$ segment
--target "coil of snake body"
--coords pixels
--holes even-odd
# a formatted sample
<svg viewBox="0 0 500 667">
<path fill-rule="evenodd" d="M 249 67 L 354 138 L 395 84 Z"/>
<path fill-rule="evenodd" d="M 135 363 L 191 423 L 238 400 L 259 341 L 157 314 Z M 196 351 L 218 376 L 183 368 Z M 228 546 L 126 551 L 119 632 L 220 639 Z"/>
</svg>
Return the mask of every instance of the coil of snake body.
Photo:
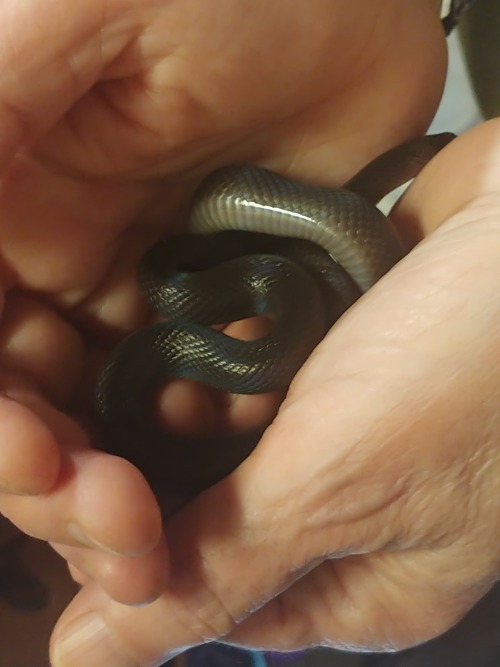
<svg viewBox="0 0 500 667">
<path fill-rule="evenodd" d="M 287 387 L 302 364 L 337 319 L 403 256 L 400 240 L 388 220 L 375 205 L 385 194 L 412 178 L 454 135 L 444 134 L 418 138 L 382 154 L 340 188 L 326 188 L 292 181 L 262 168 L 250 166 L 223 167 L 207 177 L 195 195 L 186 234 L 156 243 L 146 254 L 139 266 L 138 284 L 150 306 L 166 318 L 133 333 L 118 345 L 106 362 L 96 386 L 95 407 L 103 427 L 104 448 L 135 463 L 155 489 L 166 488 L 188 494 L 199 492 L 227 475 L 249 455 L 261 434 L 252 433 L 185 439 L 167 433 L 157 417 L 155 408 L 158 392 L 171 378 L 188 378 L 231 393 L 259 393 Z M 257 315 L 271 316 L 271 330 L 258 340 L 240 341 L 212 327 Z"/>
</svg>

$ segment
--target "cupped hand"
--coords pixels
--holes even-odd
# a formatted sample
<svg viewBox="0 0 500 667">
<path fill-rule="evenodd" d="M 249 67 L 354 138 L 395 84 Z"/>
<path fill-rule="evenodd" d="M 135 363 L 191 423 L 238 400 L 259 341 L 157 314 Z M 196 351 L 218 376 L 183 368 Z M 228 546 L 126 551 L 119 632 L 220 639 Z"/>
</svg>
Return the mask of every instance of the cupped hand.
<svg viewBox="0 0 500 667">
<path fill-rule="evenodd" d="M 186 506 L 166 524 L 171 566 L 167 588 L 155 602 L 143 608 L 130 608 L 109 599 L 94 583 L 86 585 L 60 620 L 52 640 L 54 665 L 156 665 L 190 645 L 216 639 L 245 646 L 289 650 L 318 644 L 362 650 L 395 650 L 429 639 L 450 627 L 491 587 L 500 574 L 499 534 L 500 424 L 498 413 L 500 386 L 499 218 L 500 212 L 500 121 L 491 121 L 453 142 L 422 172 L 399 207 L 395 219 L 407 238 L 427 237 L 382 280 L 332 330 L 298 374 L 276 419 L 253 454 L 229 477 Z"/>
<path fill-rule="evenodd" d="M 60 0 L 9 0 L 0 7 L 2 74 L 0 78 L 0 282 L 3 306 L 0 334 L 1 399 L 0 510 L 27 533 L 50 541 L 69 561 L 78 580 L 93 579 L 118 601 L 133 603 L 154 599 L 166 585 L 168 555 L 157 504 L 139 472 L 124 461 L 91 449 L 85 406 L 96 370 L 107 348 L 125 333 L 144 322 L 147 316 L 135 286 L 134 267 L 145 247 L 155 238 L 180 226 L 193 186 L 210 169 L 226 162 L 256 162 L 298 176 L 325 183 L 342 182 L 371 157 L 425 128 L 440 96 L 444 66 L 444 43 L 435 0 L 404 8 L 398 0 L 347 3 L 318 0 L 299 2 L 233 2 L 107 0 L 78 0 L 69 6 Z"/>
<path fill-rule="evenodd" d="M 128 602 L 142 602 L 158 595 L 168 574 L 159 509 L 141 475 L 125 462 L 90 449 L 88 435 L 69 415 L 81 407 L 106 347 L 145 320 L 145 312 L 135 286 L 134 266 L 147 244 L 178 224 L 195 181 L 218 163 L 251 161 L 330 183 L 343 180 L 370 157 L 424 128 L 439 97 L 443 76 L 444 48 L 435 1 L 403 10 L 397 1 L 371 3 L 318 0 L 297 3 L 279 2 L 171 2 L 120 0 L 63 2 L 56 0 L 11 0 L 1 7 L 0 160 L 2 167 L 0 206 L 2 315 L 0 340 L 1 398 L 0 510 L 26 532 L 50 541 L 74 564 L 75 577 L 97 579 L 113 597 Z"/>
</svg>

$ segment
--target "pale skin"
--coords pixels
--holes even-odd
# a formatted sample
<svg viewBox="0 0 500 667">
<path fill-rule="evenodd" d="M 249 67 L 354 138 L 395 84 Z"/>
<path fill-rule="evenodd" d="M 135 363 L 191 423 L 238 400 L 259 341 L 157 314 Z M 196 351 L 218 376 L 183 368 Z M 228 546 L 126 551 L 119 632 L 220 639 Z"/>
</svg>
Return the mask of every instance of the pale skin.
<svg viewBox="0 0 500 667">
<path fill-rule="evenodd" d="M 5 302 L 0 328 L 1 399 L 0 510 L 24 531 L 54 544 L 83 588 L 56 625 L 50 655 L 56 667 L 154 665 L 187 646 L 215 638 L 244 645 L 289 649 L 319 644 L 373 650 L 401 648 L 435 636 L 455 623 L 498 579 L 500 436 L 499 300 L 500 124 L 487 123 L 453 143 L 421 173 L 394 218 L 409 243 L 428 237 L 334 328 L 300 371 L 275 420 L 254 454 L 235 473 L 170 518 L 163 529 L 158 505 L 142 476 L 127 462 L 91 449 L 92 432 L 68 415 L 84 402 L 107 345 L 145 321 L 147 314 L 134 284 L 134 266 L 146 244 L 179 226 L 191 190 L 199 178 L 219 164 L 252 161 L 298 177 L 335 185 L 345 180 L 375 154 L 425 130 L 439 100 L 445 71 L 445 45 L 439 23 L 439 2 L 402 3 L 398 0 L 234 2 L 103 0 L 51 0 L 9 0 L 1 6 L 0 149 L 0 211 L 1 283 Z M 178 416 L 178 429 L 200 414 L 197 430 L 216 418 L 221 404 L 183 384 L 164 392 L 165 417 Z M 223 418 L 241 426 L 274 411 L 273 399 L 231 402 Z M 72 636 L 92 611 L 99 614 Z"/>
</svg>

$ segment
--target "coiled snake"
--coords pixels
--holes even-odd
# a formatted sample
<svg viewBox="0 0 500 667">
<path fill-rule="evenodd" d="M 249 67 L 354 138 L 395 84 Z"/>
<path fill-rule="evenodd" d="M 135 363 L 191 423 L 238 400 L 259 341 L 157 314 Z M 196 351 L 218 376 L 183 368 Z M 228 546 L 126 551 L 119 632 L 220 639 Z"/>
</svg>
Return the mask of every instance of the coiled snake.
<svg viewBox="0 0 500 667">
<path fill-rule="evenodd" d="M 171 378 L 189 378 L 228 392 L 259 393 L 287 387 L 304 361 L 340 315 L 402 257 L 402 247 L 393 227 L 374 204 L 385 194 L 415 176 L 432 157 L 454 137 L 450 133 L 415 139 L 378 157 L 341 188 L 325 188 L 292 181 L 256 166 L 225 167 L 208 176 L 196 193 L 192 206 L 187 234 L 156 243 L 139 263 L 138 284 L 151 308 L 166 318 L 135 332 L 118 345 L 105 364 L 96 387 L 95 406 L 104 428 L 104 448 L 132 460 L 156 489 L 165 487 L 188 494 L 198 492 L 227 475 L 254 449 L 259 434 L 239 434 L 186 439 L 167 433 L 156 415 L 155 400 L 161 387 Z M 271 317 L 272 329 L 259 340 L 239 341 L 211 327 L 260 314 Z"/>
</svg>

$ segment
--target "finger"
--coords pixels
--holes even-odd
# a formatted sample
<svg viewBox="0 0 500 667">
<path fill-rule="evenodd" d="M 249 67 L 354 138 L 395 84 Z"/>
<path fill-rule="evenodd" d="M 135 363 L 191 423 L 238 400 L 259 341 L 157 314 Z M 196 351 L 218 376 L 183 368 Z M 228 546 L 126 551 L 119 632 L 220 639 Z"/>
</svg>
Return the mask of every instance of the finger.
<svg viewBox="0 0 500 667">
<path fill-rule="evenodd" d="M 134 605 L 149 603 L 158 597 L 164 589 L 167 583 L 168 571 L 168 558 L 165 541 L 163 540 L 151 552 L 144 556 L 129 558 L 83 548 L 69 547 L 64 545 L 52 544 L 53 548 L 69 563 L 73 572 L 77 573 L 79 583 L 95 582 L 113 599 L 123 604 Z"/>
<path fill-rule="evenodd" d="M 0 497 L 0 509 L 8 518 L 25 532 L 37 538 L 65 544 L 92 547 L 126 555 L 138 555 L 150 552 L 158 543 L 162 530 L 160 511 L 151 490 L 138 470 L 122 459 L 89 449 L 86 436 L 73 421 L 36 395 L 18 391 L 12 414 L 12 431 L 18 436 L 26 437 L 28 448 L 44 456 L 42 433 L 48 441 L 48 447 L 58 462 L 57 478 L 46 492 L 35 496 L 4 494 Z M 129 504 L 130 497 L 134 497 L 134 504 Z M 62 451 L 62 459 L 57 457 Z M 32 470 L 27 472 L 34 477 Z"/>
<path fill-rule="evenodd" d="M 141 474 L 129 463 L 122 459 L 92 450 L 78 450 L 67 455 L 56 483 L 47 494 L 35 496 L 19 496 L 4 494 L 0 499 L 1 512 L 26 533 L 40 539 L 76 546 L 84 546 L 127 556 L 137 556 L 148 553 L 157 546 L 161 533 L 161 517 L 155 498 Z M 129 503 L 132 496 L 134 503 Z"/>
<path fill-rule="evenodd" d="M 72 396 L 82 371 L 84 359 L 84 349 L 82 340 L 74 328 L 53 310 L 39 300 L 16 290 L 8 293 L 2 316 L 2 326 L 0 332 L 0 367 L 23 377 L 29 377 L 42 393 L 58 405 L 64 405 Z"/>
<path fill-rule="evenodd" d="M 56 481 L 60 466 L 60 456 L 58 442 L 39 409 L 46 402 L 41 396 L 41 392 L 60 405 L 65 404 L 73 393 L 83 364 L 83 343 L 75 330 L 51 309 L 32 297 L 13 290 L 7 294 L 2 315 L 2 327 L 0 333 L 0 390 L 2 394 L 0 428 L 2 443 L 0 450 L 0 477 L 3 481 L 3 489 L 16 493 L 34 495 L 49 491 Z"/>
<path fill-rule="evenodd" d="M 9 293 L 5 297 L 4 290 L 10 282 L 4 274 L 2 281 L 2 331 L 0 335 L 0 429 L 2 445 L 0 449 L 0 486 L 3 492 L 22 494 L 35 494 L 45 492 L 51 488 L 59 474 L 60 464 L 59 447 L 56 439 L 43 420 L 25 404 L 17 400 L 20 394 L 37 401 L 40 386 L 45 387 L 61 400 L 75 380 L 72 371 L 62 373 L 60 379 L 49 381 L 46 371 L 52 362 L 58 371 L 58 353 L 67 361 L 78 359 L 79 342 L 68 333 L 68 326 L 56 327 L 55 336 L 52 336 L 54 323 L 35 309 L 30 325 L 26 326 L 26 315 L 30 308 Z M 49 343 L 46 356 L 38 360 L 35 351 L 39 343 Z M 57 343 L 57 353 L 50 343 Z"/>
<path fill-rule="evenodd" d="M 38 495 L 49 491 L 54 485 L 60 473 L 61 462 L 59 444 L 52 431 L 42 419 L 28 405 L 39 398 L 34 388 L 18 378 L 3 374 L 2 380 L 4 385 L 3 394 L 0 398 L 0 436 L 2 444 L 0 448 L 0 507 L 2 498 L 8 498 L 9 494 L 28 495 Z M 22 394 L 24 400 L 18 400 Z"/>
</svg>

